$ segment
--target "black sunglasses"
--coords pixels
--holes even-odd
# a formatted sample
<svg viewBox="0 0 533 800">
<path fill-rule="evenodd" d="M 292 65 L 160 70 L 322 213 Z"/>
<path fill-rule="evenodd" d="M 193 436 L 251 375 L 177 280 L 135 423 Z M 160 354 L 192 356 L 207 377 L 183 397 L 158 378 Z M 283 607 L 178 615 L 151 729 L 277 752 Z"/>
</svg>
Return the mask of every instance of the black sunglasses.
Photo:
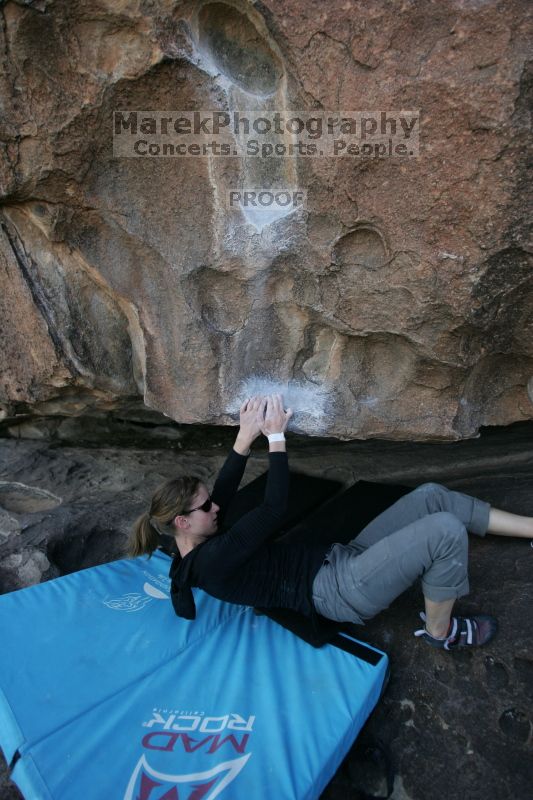
<svg viewBox="0 0 533 800">
<path fill-rule="evenodd" d="M 209 512 L 211 509 L 213 502 L 210 496 L 208 496 L 208 497 L 204 503 L 200 506 L 183 512 L 184 514 L 188 514 L 193 512 L 197 510 L 201 510 L 204 512 Z"/>
</svg>

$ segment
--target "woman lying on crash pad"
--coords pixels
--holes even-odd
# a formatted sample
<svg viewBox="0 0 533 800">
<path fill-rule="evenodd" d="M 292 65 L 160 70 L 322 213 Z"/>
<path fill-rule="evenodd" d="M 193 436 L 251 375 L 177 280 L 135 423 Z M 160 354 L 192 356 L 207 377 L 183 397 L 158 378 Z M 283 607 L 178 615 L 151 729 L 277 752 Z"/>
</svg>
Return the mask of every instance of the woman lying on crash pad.
<svg viewBox="0 0 533 800">
<path fill-rule="evenodd" d="M 425 627 L 414 633 L 432 646 L 447 649 L 483 645 L 492 639 L 498 627 L 495 618 L 482 613 L 468 617 L 450 616 L 456 599 L 468 593 L 468 532 L 484 537 L 487 532 L 508 536 L 533 537 L 533 519 L 492 508 L 487 502 L 434 483 L 426 483 L 405 495 L 369 523 L 351 543 L 324 546 L 269 540 L 279 529 L 287 508 L 289 473 L 284 433 L 293 410 L 284 410 L 281 394 L 248 398 L 240 408 L 240 427 L 236 441 L 216 480 L 211 496 L 202 480 L 188 475 L 167 481 L 153 494 L 150 509 L 136 521 L 130 540 L 130 555 L 152 554 L 160 545 L 160 533 L 170 533 L 175 539 L 178 551 L 170 568 L 172 604 L 177 615 L 194 620 L 196 611 L 191 587 L 199 587 L 219 600 L 268 609 L 290 609 L 311 617 L 318 615 L 340 622 L 362 623 L 379 613 L 420 577 L 425 603 Z M 268 438 L 269 469 L 263 502 L 222 533 L 218 527 L 238 489 L 252 442 L 261 434 Z"/>
</svg>

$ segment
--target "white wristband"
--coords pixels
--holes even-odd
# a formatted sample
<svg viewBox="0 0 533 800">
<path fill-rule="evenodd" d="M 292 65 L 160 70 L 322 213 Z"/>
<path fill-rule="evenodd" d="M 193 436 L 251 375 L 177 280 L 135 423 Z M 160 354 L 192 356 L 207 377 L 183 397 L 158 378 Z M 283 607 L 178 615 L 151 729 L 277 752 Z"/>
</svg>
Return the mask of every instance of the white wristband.
<svg viewBox="0 0 533 800">
<path fill-rule="evenodd" d="M 269 443 L 276 442 L 285 441 L 285 438 L 284 433 L 273 433 L 268 435 L 268 439 Z"/>
</svg>

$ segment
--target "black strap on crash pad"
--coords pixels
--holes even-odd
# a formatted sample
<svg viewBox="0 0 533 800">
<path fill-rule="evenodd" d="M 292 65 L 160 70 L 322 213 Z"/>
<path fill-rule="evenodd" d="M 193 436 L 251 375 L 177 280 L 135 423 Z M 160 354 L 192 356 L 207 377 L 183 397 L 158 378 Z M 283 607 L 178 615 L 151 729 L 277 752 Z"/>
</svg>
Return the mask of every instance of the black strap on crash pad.
<svg viewBox="0 0 533 800">
<path fill-rule="evenodd" d="M 374 666 L 380 663 L 384 655 L 371 647 L 361 642 L 357 641 L 339 631 L 330 641 L 330 644 L 342 650 L 355 656 L 359 659 Z"/>
</svg>

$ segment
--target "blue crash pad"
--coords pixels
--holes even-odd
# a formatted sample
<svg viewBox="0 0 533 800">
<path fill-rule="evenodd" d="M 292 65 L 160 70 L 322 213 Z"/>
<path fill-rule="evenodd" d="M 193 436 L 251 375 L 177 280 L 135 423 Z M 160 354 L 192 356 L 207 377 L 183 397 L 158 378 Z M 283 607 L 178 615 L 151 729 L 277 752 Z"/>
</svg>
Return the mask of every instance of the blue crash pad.
<svg viewBox="0 0 533 800">
<path fill-rule="evenodd" d="M 196 621 L 176 618 L 169 599 L 169 556 L 157 551 L 153 557 L 120 560 L 0 596 L 0 610 L 3 650 L 0 666 L 0 745 L 12 770 L 11 776 L 28 800 L 212 800 L 217 797 L 239 800 L 304 800 L 318 798 L 336 771 L 380 696 L 389 661 L 385 654 L 340 633 L 344 649 L 329 644 L 317 649 L 248 607 L 223 603 L 195 588 Z"/>
</svg>

